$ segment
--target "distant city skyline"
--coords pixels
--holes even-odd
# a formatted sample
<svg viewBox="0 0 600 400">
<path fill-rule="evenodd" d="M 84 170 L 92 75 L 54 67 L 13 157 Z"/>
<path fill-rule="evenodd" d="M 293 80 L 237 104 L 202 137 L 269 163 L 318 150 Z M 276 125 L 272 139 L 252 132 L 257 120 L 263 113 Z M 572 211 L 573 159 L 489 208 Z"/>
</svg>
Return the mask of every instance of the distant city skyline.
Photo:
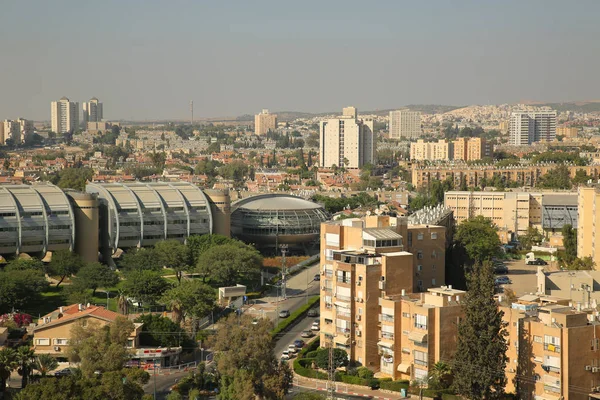
<svg viewBox="0 0 600 400">
<path fill-rule="evenodd" d="M 195 118 L 254 115 L 264 108 L 277 111 L 330 112 L 352 103 L 360 110 L 395 109 L 408 104 L 432 104 L 455 105 L 518 103 L 522 101 L 559 102 L 599 99 L 600 82 L 595 75 L 600 66 L 600 25 L 596 21 L 600 11 L 600 1 L 582 0 L 574 4 L 553 0 L 489 2 L 428 0 L 416 2 L 380 1 L 279 2 L 275 0 L 251 2 L 128 1 L 108 0 L 104 2 L 9 2 L 3 5 L 3 22 L 0 26 L 0 50 L 13 61 L 3 63 L 0 75 L 0 119 L 18 116 L 39 121 L 50 121 L 49 103 L 64 96 L 81 103 L 95 95 L 107 105 L 104 114 L 114 120 L 190 119 L 189 102 L 194 99 Z"/>
</svg>

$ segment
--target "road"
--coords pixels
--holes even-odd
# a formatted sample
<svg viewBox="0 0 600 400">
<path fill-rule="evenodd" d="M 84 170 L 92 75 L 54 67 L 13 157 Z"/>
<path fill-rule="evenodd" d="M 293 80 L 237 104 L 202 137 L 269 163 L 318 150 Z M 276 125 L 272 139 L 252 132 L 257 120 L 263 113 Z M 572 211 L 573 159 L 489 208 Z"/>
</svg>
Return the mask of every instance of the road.
<svg viewBox="0 0 600 400">
<path fill-rule="evenodd" d="M 169 390 L 178 380 L 182 378 L 188 374 L 188 372 L 180 371 L 182 372 L 175 372 L 169 375 L 153 375 L 151 374 L 149 382 L 143 386 L 144 393 L 149 394 L 154 394 L 154 380 L 156 380 L 156 391 L 157 395 L 156 399 L 164 399 L 170 393 Z"/>
</svg>

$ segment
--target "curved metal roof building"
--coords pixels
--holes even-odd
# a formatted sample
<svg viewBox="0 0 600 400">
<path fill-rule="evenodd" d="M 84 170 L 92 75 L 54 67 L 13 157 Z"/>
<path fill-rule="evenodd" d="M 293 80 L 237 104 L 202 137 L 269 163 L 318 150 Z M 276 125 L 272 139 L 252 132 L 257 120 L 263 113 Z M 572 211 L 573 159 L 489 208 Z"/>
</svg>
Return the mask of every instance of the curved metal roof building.
<svg viewBox="0 0 600 400">
<path fill-rule="evenodd" d="M 210 206 L 207 198 L 200 188 L 192 184 L 181 182 L 174 183 L 162 182 L 153 183 L 88 183 L 85 190 L 89 193 L 96 193 L 101 201 L 100 224 L 100 230 L 106 237 L 101 239 L 115 252 L 119 248 L 138 247 L 152 245 L 161 240 L 172 239 L 183 241 L 190 235 L 213 233 L 213 219 Z"/>
<path fill-rule="evenodd" d="M 33 185 L 0 185 L 0 254 L 37 253 L 45 254 L 46 252 L 62 249 L 73 249 L 75 238 L 75 218 L 72 206 L 66 194 L 55 185 L 41 183 Z"/>
<path fill-rule="evenodd" d="M 320 224 L 330 218 L 321 205 L 294 196 L 285 194 L 265 194 L 240 200 L 232 204 L 231 229 L 232 235 L 243 241 L 256 244 L 257 247 L 276 247 L 281 244 L 304 246 L 318 242 L 320 233 Z"/>
</svg>

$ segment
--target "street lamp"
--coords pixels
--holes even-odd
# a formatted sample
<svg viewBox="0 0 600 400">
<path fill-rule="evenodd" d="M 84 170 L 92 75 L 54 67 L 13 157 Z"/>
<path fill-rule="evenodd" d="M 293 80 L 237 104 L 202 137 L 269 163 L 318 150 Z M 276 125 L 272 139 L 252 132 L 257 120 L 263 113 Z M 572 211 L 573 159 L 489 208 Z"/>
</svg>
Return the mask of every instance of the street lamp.
<svg viewBox="0 0 600 400">
<path fill-rule="evenodd" d="M 109 296 L 110 292 L 109 291 L 99 290 L 99 292 L 104 293 L 106 293 L 107 296 L 107 300 L 106 309 L 109 310 Z"/>
<path fill-rule="evenodd" d="M 278 312 L 279 306 L 279 286 L 271 284 L 266 284 L 267 286 L 271 286 L 276 288 L 276 297 L 277 295 L 276 302 L 276 319 L 279 315 L 279 310 Z"/>
</svg>

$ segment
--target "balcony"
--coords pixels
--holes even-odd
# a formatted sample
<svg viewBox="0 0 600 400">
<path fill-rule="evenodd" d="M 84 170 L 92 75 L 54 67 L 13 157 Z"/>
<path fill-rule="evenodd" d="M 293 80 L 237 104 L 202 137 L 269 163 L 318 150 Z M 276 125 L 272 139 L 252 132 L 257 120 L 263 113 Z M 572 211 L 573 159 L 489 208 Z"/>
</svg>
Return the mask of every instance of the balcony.
<svg viewBox="0 0 600 400">
<path fill-rule="evenodd" d="M 394 334 L 389 332 L 381 332 L 381 338 L 384 339 L 389 340 L 393 340 L 394 338 Z"/>
<path fill-rule="evenodd" d="M 339 311 L 338 309 L 338 313 L 337 311 L 336 316 L 341 317 L 345 317 L 350 318 L 351 316 L 351 312 L 347 311 Z"/>
<path fill-rule="evenodd" d="M 394 316 L 392 315 L 385 314 L 381 314 L 381 321 L 386 322 L 394 322 Z"/>
<path fill-rule="evenodd" d="M 349 296 L 348 296 L 336 294 L 335 296 L 338 300 L 342 301 L 346 301 L 349 302 L 353 299 Z"/>
<path fill-rule="evenodd" d="M 552 352 L 558 353 L 562 352 L 559 350 L 561 350 L 559 345 L 555 345 L 550 343 L 544 343 L 544 350 Z"/>
</svg>

